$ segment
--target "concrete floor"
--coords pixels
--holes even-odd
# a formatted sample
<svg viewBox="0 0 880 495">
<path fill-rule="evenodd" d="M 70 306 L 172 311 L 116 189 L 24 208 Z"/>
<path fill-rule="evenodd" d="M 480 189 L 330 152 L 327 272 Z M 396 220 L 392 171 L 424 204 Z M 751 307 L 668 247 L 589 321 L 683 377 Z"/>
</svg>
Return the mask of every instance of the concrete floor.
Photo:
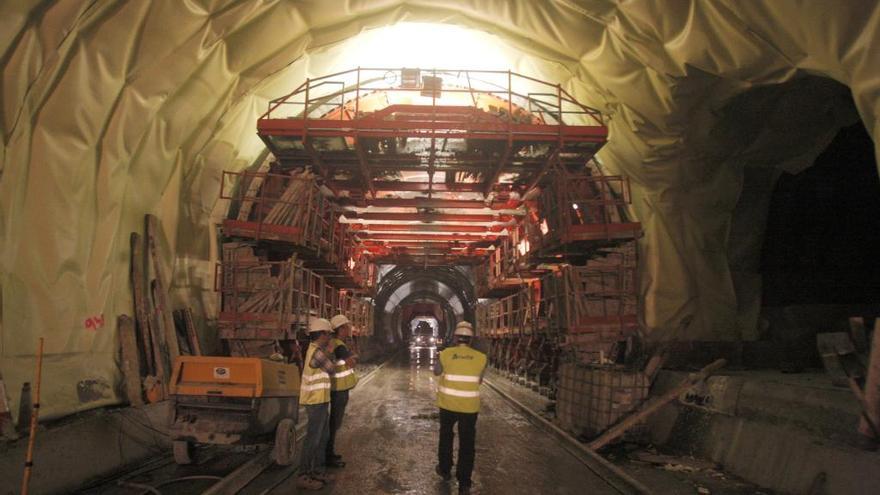
<svg viewBox="0 0 880 495">
<path fill-rule="evenodd" d="M 455 482 L 444 483 L 434 473 L 439 427 L 434 389 L 435 379 L 431 371 L 433 355 L 428 349 L 402 354 L 358 390 L 352 397 L 344 426 L 339 436 L 337 449 L 347 462 L 345 469 L 335 470 L 338 479 L 319 493 L 393 493 L 398 494 L 457 493 Z M 525 419 L 497 394 L 484 386 L 482 390 L 482 408 L 477 425 L 477 452 L 474 479 L 476 493 L 504 493 L 609 494 L 617 492 L 556 443 L 552 438 Z M 295 484 L 292 478 L 271 493 L 290 493 Z"/>
</svg>

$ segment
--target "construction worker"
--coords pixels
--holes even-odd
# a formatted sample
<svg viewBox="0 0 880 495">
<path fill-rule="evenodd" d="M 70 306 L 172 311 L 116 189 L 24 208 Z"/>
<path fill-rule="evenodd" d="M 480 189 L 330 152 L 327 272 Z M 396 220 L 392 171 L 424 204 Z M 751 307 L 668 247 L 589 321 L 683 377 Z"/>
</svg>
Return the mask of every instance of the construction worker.
<svg viewBox="0 0 880 495">
<path fill-rule="evenodd" d="M 336 373 L 336 366 L 328 349 L 332 327 L 328 320 L 321 318 L 314 318 L 310 321 L 308 332 L 310 342 L 306 355 L 303 369 L 299 403 L 304 406 L 307 416 L 307 427 L 302 452 L 299 475 L 296 483 L 298 488 L 306 490 L 321 490 L 333 477 L 324 471 L 324 454 L 329 433 L 328 424 L 329 417 L 328 410 L 330 400 L 331 378 Z"/>
<path fill-rule="evenodd" d="M 330 323 L 335 335 L 331 338 L 329 349 L 336 365 L 335 375 L 331 377 L 329 428 L 329 436 L 326 448 L 326 466 L 340 468 L 346 466 L 341 456 L 335 452 L 335 442 L 337 433 L 342 424 L 349 397 L 349 391 L 356 386 L 358 379 L 353 368 L 357 364 L 358 357 L 350 351 L 346 343 L 351 333 L 351 324 L 348 318 L 341 313 L 331 318 Z"/>
<path fill-rule="evenodd" d="M 440 434 L 436 472 L 445 480 L 450 480 L 453 461 L 453 427 L 457 422 L 459 434 L 459 457 L 456 472 L 460 494 L 469 494 L 472 483 L 471 477 L 474 465 L 476 425 L 480 404 L 479 392 L 488 359 L 485 354 L 474 349 L 470 345 L 474 336 L 472 326 L 467 322 L 460 322 L 454 330 L 454 345 L 441 351 L 434 367 L 434 374 L 440 377 L 437 398 L 437 404 L 440 409 Z"/>
</svg>

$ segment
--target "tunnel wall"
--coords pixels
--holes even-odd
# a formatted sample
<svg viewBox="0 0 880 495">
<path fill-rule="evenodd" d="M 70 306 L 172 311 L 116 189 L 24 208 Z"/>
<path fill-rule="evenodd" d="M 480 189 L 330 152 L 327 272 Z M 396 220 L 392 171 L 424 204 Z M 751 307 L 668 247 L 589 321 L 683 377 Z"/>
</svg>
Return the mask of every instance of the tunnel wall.
<svg viewBox="0 0 880 495">
<path fill-rule="evenodd" d="M 851 87 L 859 114 L 877 144 L 880 133 L 880 70 L 876 64 L 880 5 L 870 2 L 833 2 L 704 0 L 643 2 L 538 2 L 395 0 L 298 2 L 290 1 L 140 2 L 37 0 L 0 3 L 0 55 L 2 63 L 0 170 L 0 230 L 2 234 L 2 326 L 0 330 L 0 368 L 16 411 L 17 391 L 31 377 L 37 336 L 47 337 L 43 412 L 48 418 L 119 401 L 115 317 L 133 311 L 128 285 L 128 236 L 141 229 L 144 212 L 159 215 L 165 234 L 162 252 L 175 306 L 194 305 L 202 328 L 216 315 L 216 295 L 210 290 L 217 248 L 214 224 L 227 207 L 217 199 L 220 169 L 244 169 L 263 151 L 253 125 L 268 98 L 286 93 L 307 77 L 358 64 L 344 57 L 345 41 L 362 31 L 403 21 L 449 23 L 485 31 L 509 46 L 510 68 L 562 84 L 572 95 L 610 115 L 610 142 L 599 155 L 607 170 L 627 174 L 634 183 L 634 212 L 646 229 L 642 242 L 644 321 L 650 339 L 733 340 L 745 337 L 754 325 L 754 301 L 739 304 L 729 261 L 731 218 L 744 180 L 740 147 L 712 147 L 715 113 L 730 98 L 756 86 L 777 84 L 808 74 L 826 76 Z M 763 117 L 753 127 L 759 133 L 780 122 Z M 758 141 L 756 153 L 792 143 Z M 837 124 L 831 118 L 823 123 L 831 135 Z M 793 154 L 810 163 L 809 149 Z"/>
</svg>

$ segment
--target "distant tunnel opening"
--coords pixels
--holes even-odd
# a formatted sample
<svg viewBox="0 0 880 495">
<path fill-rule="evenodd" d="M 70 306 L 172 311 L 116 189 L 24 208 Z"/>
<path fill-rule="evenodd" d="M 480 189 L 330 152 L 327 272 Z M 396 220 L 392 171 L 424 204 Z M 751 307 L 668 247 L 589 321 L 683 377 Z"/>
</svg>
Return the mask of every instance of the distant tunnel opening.
<svg viewBox="0 0 880 495">
<path fill-rule="evenodd" d="M 376 309 L 374 326 L 380 341 L 389 346 L 399 346 L 409 342 L 413 331 L 412 322 L 428 316 L 436 321 L 436 333 L 439 338 L 444 339 L 451 335 L 456 322 L 463 319 L 473 321 L 476 302 L 473 283 L 469 275 L 460 267 L 434 267 L 424 268 L 409 266 L 386 266 L 377 285 L 376 296 L 374 300 Z"/>
</svg>

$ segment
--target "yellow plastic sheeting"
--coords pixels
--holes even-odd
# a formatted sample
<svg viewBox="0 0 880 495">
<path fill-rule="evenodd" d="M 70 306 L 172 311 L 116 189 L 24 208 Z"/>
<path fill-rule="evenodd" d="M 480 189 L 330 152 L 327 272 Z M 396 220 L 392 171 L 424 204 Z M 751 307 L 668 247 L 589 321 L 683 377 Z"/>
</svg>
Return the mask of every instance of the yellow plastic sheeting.
<svg viewBox="0 0 880 495">
<path fill-rule="evenodd" d="M 851 87 L 861 116 L 876 141 L 880 134 L 880 70 L 877 63 L 879 8 L 874 2 L 806 2 L 790 0 L 679 0 L 621 3 L 597 0 L 521 1 L 352 1 L 60 1 L 0 2 L 0 51 L 2 55 L 0 221 L 2 236 L 2 358 L 0 369 L 15 402 L 22 382 L 30 380 L 37 336 L 47 337 L 43 404 L 48 418 L 119 401 L 115 317 L 132 311 L 128 277 L 128 238 L 131 231 L 142 231 L 143 213 L 157 213 L 164 227 L 163 255 L 175 305 L 194 305 L 203 322 L 216 314 L 216 295 L 211 291 L 217 222 L 226 206 L 217 200 L 221 169 L 242 169 L 257 160 L 262 150 L 254 125 L 268 98 L 286 93 L 306 77 L 361 64 L 347 57 L 358 45 L 344 41 L 366 30 L 407 22 L 446 23 L 483 31 L 502 45 L 511 68 L 562 84 L 570 93 L 610 115 L 611 141 L 599 156 L 608 171 L 625 173 L 634 181 L 634 212 L 647 230 L 642 243 L 644 318 L 649 337 L 726 340 L 749 337 L 759 300 L 738 300 L 729 261 L 731 218 L 750 157 L 741 153 L 746 144 L 754 156 L 783 147 L 785 167 L 808 166 L 818 143 L 842 122 L 835 117 L 805 119 L 812 109 L 786 116 L 792 131 L 772 127 L 779 120 L 760 116 L 746 126 L 753 131 L 749 143 L 719 143 L 713 133 L 719 112 L 731 98 L 756 86 L 774 84 L 811 74 L 830 77 Z M 785 140 L 791 134 L 812 137 L 810 142 Z"/>
</svg>

